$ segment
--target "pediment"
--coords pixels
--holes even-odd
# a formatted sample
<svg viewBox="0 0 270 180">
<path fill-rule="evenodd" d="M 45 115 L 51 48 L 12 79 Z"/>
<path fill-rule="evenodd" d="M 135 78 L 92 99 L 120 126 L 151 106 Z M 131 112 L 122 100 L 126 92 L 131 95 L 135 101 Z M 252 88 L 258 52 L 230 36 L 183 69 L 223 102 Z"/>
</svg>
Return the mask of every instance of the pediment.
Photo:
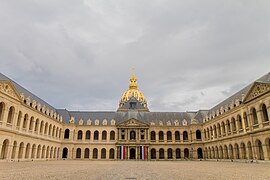
<svg viewBox="0 0 270 180">
<path fill-rule="evenodd" d="M 13 85 L 10 81 L 0 81 L 0 92 L 9 96 L 16 99 L 17 100 L 21 101 L 21 97 L 20 96 Z"/>
<path fill-rule="evenodd" d="M 134 118 L 127 120 L 119 124 L 118 126 L 123 127 L 146 127 L 150 126 L 148 124 L 136 119 L 132 119 Z"/>
<path fill-rule="evenodd" d="M 270 85 L 269 83 L 255 82 L 248 92 L 244 100 L 244 102 L 247 102 L 252 100 L 256 98 L 269 92 L 270 92 Z"/>
</svg>

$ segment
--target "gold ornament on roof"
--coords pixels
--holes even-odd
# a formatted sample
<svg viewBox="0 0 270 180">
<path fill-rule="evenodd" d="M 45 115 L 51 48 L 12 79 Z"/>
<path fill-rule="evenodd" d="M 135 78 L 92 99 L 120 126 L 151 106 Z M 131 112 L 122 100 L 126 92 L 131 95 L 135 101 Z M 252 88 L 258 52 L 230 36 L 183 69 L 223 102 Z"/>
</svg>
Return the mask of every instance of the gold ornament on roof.
<svg viewBox="0 0 270 180">
<path fill-rule="evenodd" d="M 142 92 L 138 90 L 137 79 L 135 77 L 134 73 L 134 69 L 132 69 L 132 74 L 130 80 L 129 89 L 123 93 L 123 94 L 120 101 L 119 107 L 122 107 L 129 99 L 133 97 L 137 99 L 141 104 L 143 107 L 147 107 L 147 102 Z"/>
<path fill-rule="evenodd" d="M 132 70 L 132 75 L 130 81 L 129 89 L 137 89 L 137 82 L 136 84 L 137 80 L 135 77 L 134 72 L 134 67 Z"/>
</svg>

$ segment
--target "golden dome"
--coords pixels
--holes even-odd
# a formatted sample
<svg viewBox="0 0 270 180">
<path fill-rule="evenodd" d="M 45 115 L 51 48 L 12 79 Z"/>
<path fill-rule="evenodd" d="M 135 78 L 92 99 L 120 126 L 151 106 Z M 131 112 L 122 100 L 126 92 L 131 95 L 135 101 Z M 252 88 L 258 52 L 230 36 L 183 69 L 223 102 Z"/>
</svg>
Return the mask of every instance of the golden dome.
<svg viewBox="0 0 270 180">
<path fill-rule="evenodd" d="M 132 70 L 132 75 L 130 81 L 129 89 L 123 93 L 123 94 L 120 101 L 119 107 L 122 107 L 130 98 L 134 97 L 140 102 L 143 107 L 147 107 L 147 102 L 142 92 L 137 89 L 137 79 L 136 79 L 134 74 L 134 70 Z"/>
</svg>

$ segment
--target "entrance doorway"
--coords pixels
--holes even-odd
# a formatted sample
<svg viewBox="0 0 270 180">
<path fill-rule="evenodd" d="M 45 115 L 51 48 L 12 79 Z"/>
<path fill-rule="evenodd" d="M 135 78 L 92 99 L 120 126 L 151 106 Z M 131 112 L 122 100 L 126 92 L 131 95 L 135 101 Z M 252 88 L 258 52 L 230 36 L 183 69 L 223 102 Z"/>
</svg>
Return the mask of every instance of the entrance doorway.
<svg viewBox="0 0 270 180">
<path fill-rule="evenodd" d="M 67 158 L 68 153 L 68 149 L 66 148 L 64 148 L 63 151 L 62 158 Z"/>
<path fill-rule="evenodd" d="M 131 148 L 130 151 L 130 159 L 136 159 L 136 152 L 135 148 Z"/>
<path fill-rule="evenodd" d="M 203 157 L 203 153 L 202 148 L 198 148 L 197 151 L 198 159 L 202 159 Z"/>
</svg>

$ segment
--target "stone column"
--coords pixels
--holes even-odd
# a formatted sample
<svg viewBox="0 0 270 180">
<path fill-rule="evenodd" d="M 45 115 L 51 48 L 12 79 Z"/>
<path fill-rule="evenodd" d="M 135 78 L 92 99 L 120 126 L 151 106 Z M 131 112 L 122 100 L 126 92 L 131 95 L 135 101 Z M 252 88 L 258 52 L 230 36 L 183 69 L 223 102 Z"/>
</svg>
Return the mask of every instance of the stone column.
<svg viewBox="0 0 270 180">
<path fill-rule="evenodd" d="M 257 112 L 257 116 L 258 120 L 259 128 L 262 128 L 263 126 L 263 114 L 261 109 L 257 108 L 256 107 Z"/>
<path fill-rule="evenodd" d="M 183 133 L 180 132 L 179 135 L 180 133 L 180 142 L 184 142 L 183 137 Z M 182 157 L 182 156 L 181 155 L 181 157 Z"/>
<path fill-rule="evenodd" d="M 22 113 L 22 115 L 19 129 L 22 130 L 23 128 L 24 120 L 25 116 L 26 115 Z M 43 127 L 43 131 L 42 134 L 44 132 L 44 128 Z M 45 122 L 44 125 L 45 127 Z"/>
<path fill-rule="evenodd" d="M 7 161 L 10 161 L 11 159 L 12 145 L 9 144 L 7 147 L 6 158 Z"/>
<path fill-rule="evenodd" d="M 75 151 L 74 148 L 70 148 L 70 154 L 69 152 L 70 156 L 69 154 L 69 159 L 74 159 L 75 156 L 73 155 L 75 155 L 74 152 Z"/>
<path fill-rule="evenodd" d="M 26 146 L 24 143 L 24 147 L 22 149 L 22 153 L 21 160 L 25 159 L 25 155 L 26 147 L 27 143 Z M 44 159 L 46 158 L 46 148 L 45 150 L 45 154 Z"/>
<path fill-rule="evenodd" d="M 33 150 L 33 145 L 30 153 L 30 159 L 36 159 L 37 149 L 37 148 L 36 146 Z M 32 158 L 32 152 L 34 153 Z M 33 152 L 33 151 L 34 151 L 35 152 Z M 53 155 L 54 155 L 54 154 L 53 153 Z"/>
<path fill-rule="evenodd" d="M 19 110 L 17 110 L 19 109 L 15 110 L 12 120 L 12 129 L 16 130 L 16 127 L 18 118 Z"/>
<path fill-rule="evenodd" d="M 229 128 L 227 127 L 229 127 L 227 122 L 225 122 L 226 137 L 227 136 L 229 136 Z"/>
<path fill-rule="evenodd" d="M 270 122 L 270 105 L 268 105 L 267 110 L 268 118 Z M 266 105 L 267 107 L 267 104 Z"/>
<path fill-rule="evenodd" d="M 94 142 L 94 130 L 93 130 L 91 131 L 90 132 L 90 142 Z"/>
<path fill-rule="evenodd" d="M 227 126 L 225 121 L 224 126 L 224 132 L 222 136 L 224 136 L 222 137 L 228 136 L 227 131 Z"/>
<path fill-rule="evenodd" d="M 117 132 L 118 132 L 116 137 L 118 138 L 116 139 L 117 141 L 120 140 L 120 129 L 118 127 Z"/>
<path fill-rule="evenodd" d="M 198 147 L 194 148 L 196 149 L 193 148 L 192 153 L 193 151 L 193 155 L 192 158 L 194 159 L 198 159 L 198 155 L 197 151 Z"/>
<path fill-rule="evenodd" d="M 63 149 L 60 148 L 58 152 L 58 159 L 62 159 L 62 155 Z"/>
<path fill-rule="evenodd" d="M 5 104 L 3 112 L 2 121 L 4 126 L 5 125 L 6 127 L 7 122 L 9 107 L 8 109 L 7 104 Z"/>
<path fill-rule="evenodd" d="M 268 154 L 269 154 L 267 149 L 267 145 L 265 144 L 262 145 L 263 150 L 264 160 L 269 160 L 269 158 Z"/>
<path fill-rule="evenodd" d="M 218 126 L 216 126 L 216 138 L 219 138 L 219 131 L 220 133 Z"/>
<path fill-rule="evenodd" d="M 246 126 L 244 116 L 242 116 L 243 114 L 242 110 L 240 115 L 242 120 L 242 128 L 244 133 L 246 133 Z"/>
<path fill-rule="evenodd" d="M 184 159 L 184 149 L 186 148 L 181 148 L 181 159 Z"/>
<path fill-rule="evenodd" d="M 84 155 L 85 151 L 84 152 L 85 147 L 84 150 L 82 147 L 81 150 L 81 159 L 84 159 Z M 107 156 L 106 157 L 107 159 Z"/>
<path fill-rule="evenodd" d="M 150 160 L 151 159 L 151 155 L 150 148 L 151 147 L 147 146 L 147 156 L 148 158 L 146 159 Z"/>
<path fill-rule="evenodd" d="M 239 159 L 246 159 L 244 158 L 243 157 L 243 151 L 244 153 L 242 146 L 241 148 L 241 143 L 239 146 Z"/>
<path fill-rule="evenodd" d="M 247 145 L 245 146 L 246 152 L 246 159 L 250 159 L 250 155 L 251 157 L 248 146 Z"/>
<path fill-rule="evenodd" d="M 237 119 L 235 119 L 235 124 L 236 128 L 235 126 L 236 130 L 236 133 L 239 134 L 239 120 Z"/>
<path fill-rule="evenodd" d="M 18 158 L 19 149 L 19 145 L 17 143 L 17 146 L 15 152 L 14 160 L 17 160 Z"/>
<path fill-rule="evenodd" d="M 252 139 L 251 141 L 251 144 L 253 156 L 254 157 L 252 158 L 257 160 L 258 158 L 257 153 L 257 149 L 255 145 L 255 143 Z"/>
<path fill-rule="evenodd" d="M 253 129 L 253 119 L 252 112 L 251 114 L 248 110 L 247 118 L 248 116 L 249 126 L 250 131 L 254 130 Z"/>
<path fill-rule="evenodd" d="M 4 145 L 0 144 L 0 156 L 1 156 L 2 152 L 2 146 Z M 1 157 L 0 157 L 0 158 L 1 158 Z"/>
<path fill-rule="evenodd" d="M 117 158 L 121 159 L 121 155 L 120 150 L 121 146 L 118 146 L 117 149 Z"/>
<path fill-rule="evenodd" d="M 28 118 L 28 123 L 25 129 L 26 129 L 27 132 L 29 132 L 31 125 L 31 115 L 29 115 Z M 49 126 L 49 122 L 48 124 L 48 131 L 47 131 L 49 134 L 49 128 L 50 130 Z"/>
<path fill-rule="evenodd" d="M 140 146 L 136 146 L 136 159 L 139 160 L 140 160 Z"/>
<path fill-rule="evenodd" d="M 126 146 L 126 159 L 130 159 L 129 154 L 129 146 Z"/>
</svg>

